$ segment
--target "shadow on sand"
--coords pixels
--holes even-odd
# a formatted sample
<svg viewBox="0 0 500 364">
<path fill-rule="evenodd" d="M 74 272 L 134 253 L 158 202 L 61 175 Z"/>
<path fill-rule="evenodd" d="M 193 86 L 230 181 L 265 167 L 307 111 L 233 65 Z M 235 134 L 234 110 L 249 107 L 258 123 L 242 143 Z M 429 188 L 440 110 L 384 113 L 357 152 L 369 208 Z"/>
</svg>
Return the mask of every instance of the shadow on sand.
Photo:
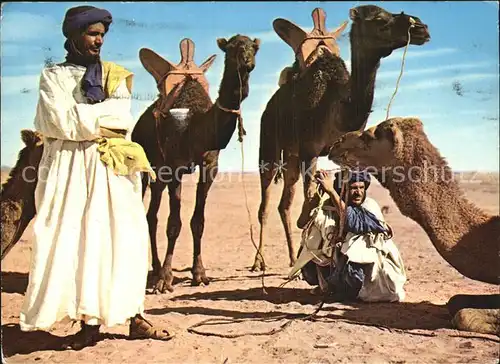
<svg viewBox="0 0 500 364">
<path fill-rule="evenodd" d="M 318 321 L 341 320 L 358 324 L 378 325 L 396 329 L 418 329 L 433 330 L 443 328 L 452 328 L 450 320 L 451 318 L 445 305 L 438 305 L 428 302 L 376 303 L 357 302 L 327 302 L 319 314 Z M 308 289 L 266 287 L 267 295 L 263 295 L 261 287 L 244 290 L 233 290 L 210 292 L 200 292 L 173 297 L 172 301 L 218 300 L 227 301 L 264 301 L 279 305 L 294 302 L 313 305 L 321 303 L 321 297 L 313 296 Z M 195 307 L 190 305 L 186 307 L 172 307 L 146 310 L 146 312 L 153 315 L 160 315 L 175 312 L 185 314 L 196 314 L 214 316 L 224 316 L 230 318 L 270 318 L 288 313 L 286 312 L 248 312 L 214 309 L 199 306 Z"/>
<path fill-rule="evenodd" d="M 10 272 L 1 272 L 1 291 L 7 293 L 24 294 L 26 290 L 28 283 L 28 273 Z"/>
<path fill-rule="evenodd" d="M 21 332 L 19 324 L 7 324 L 1 326 L 2 334 L 2 347 L 4 356 L 7 358 L 16 354 L 29 354 L 34 352 L 47 351 L 64 351 L 63 346 L 68 340 L 72 338 L 72 335 L 64 336 L 57 336 L 45 331 Z M 108 339 L 119 339 L 132 340 L 128 336 L 120 334 L 101 333 L 98 341 L 102 341 Z"/>
</svg>

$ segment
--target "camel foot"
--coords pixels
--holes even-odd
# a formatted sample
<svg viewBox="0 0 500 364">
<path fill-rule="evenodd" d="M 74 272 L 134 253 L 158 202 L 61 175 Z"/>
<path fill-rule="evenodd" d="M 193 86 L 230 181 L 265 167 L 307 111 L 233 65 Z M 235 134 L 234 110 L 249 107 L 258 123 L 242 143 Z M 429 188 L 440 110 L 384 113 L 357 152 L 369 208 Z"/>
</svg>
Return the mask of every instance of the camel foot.
<svg viewBox="0 0 500 364">
<path fill-rule="evenodd" d="M 191 282 L 191 286 L 198 286 L 209 285 L 210 281 L 206 275 L 205 270 L 203 269 L 201 270 L 196 270 L 192 272 L 193 274 L 193 278 Z"/>
<path fill-rule="evenodd" d="M 292 257 L 294 258 L 290 257 L 289 267 L 293 267 L 294 266 L 296 262 L 296 258 Z"/>
<path fill-rule="evenodd" d="M 160 271 L 159 277 L 157 281 L 154 286 L 153 293 L 153 294 L 157 294 L 159 293 L 163 294 L 167 292 L 165 291 L 173 292 L 174 290 L 172 283 L 173 283 L 173 275 L 171 270 L 167 270 L 162 268 Z"/>
<path fill-rule="evenodd" d="M 500 335 L 500 309 L 487 309 L 465 308 L 458 311 L 454 316 L 452 320 L 453 326 L 459 330 L 473 332 L 487 334 Z"/>
</svg>

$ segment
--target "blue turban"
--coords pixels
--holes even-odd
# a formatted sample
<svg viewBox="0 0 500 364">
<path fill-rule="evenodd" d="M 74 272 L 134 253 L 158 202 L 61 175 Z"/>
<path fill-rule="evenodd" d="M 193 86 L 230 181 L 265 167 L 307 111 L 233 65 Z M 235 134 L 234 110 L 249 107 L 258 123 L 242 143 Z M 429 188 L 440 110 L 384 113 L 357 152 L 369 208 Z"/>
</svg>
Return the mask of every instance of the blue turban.
<svg viewBox="0 0 500 364">
<path fill-rule="evenodd" d="M 106 31 L 112 22 L 112 16 L 109 11 L 102 9 L 90 6 L 80 6 L 69 9 L 66 13 L 65 18 L 62 27 L 63 34 L 67 39 L 75 31 L 83 29 L 87 27 L 88 25 L 100 22 L 104 24 Z"/>
<path fill-rule="evenodd" d="M 98 8 L 91 6 L 77 6 L 79 7 L 70 8 L 66 13 L 62 28 L 63 33 L 66 38 L 71 38 L 75 32 L 83 30 L 90 25 L 96 23 L 104 23 L 106 33 L 112 21 L 112 16 L 107 10 Z M 87 69 L 82 81 L 82 88 L 87 99 L 92 103 L 100 102 L 105 99 L 105 95 L 102 83 L 102 66 L 97 59 L 95 62 L 88 64 L 83 64 Z M 69 39 L 65 42 L 65 47 L 69 54 L 66 58 L 71 62 L 78 63 L 78 58 L 73 41 Z"/>
</svg>

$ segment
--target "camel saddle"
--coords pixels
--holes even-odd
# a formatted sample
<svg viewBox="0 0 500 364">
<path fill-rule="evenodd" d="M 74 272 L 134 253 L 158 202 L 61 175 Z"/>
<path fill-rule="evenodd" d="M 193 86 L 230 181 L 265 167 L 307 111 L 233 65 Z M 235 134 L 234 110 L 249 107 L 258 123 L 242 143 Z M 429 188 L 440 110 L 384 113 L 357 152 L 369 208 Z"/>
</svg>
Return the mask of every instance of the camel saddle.
<svg viewBox="0 0 500 364">
<path fill-rule="evenodd" d="M 145 69 L 155 78 L 159 92 L 159 98 L 156 102 L 153 114 L 156 121 L 157 137 L 158 146 L 165 162 L 165 149 L 162 144 L 161 121 L 165 119 L 184 85 L 188 79 L 195 80 L 200 83 L 205 91 L 209 94 L 209 84 L 204 74 L 214 62 L 216 55 L 212 55 L 199 66 L 195 64 L 194 60 L 195 44 L 190 38 L 183 38 L 180 43 L 180 48 L 181 58 L 180 62 L 176 65 L 160 56 L 152 50 L 147 48 L 142 48 L 139 53 L 140 60 Z"/>
<path fill-rule="evenodd" d="M 340 50 L 337 43 L 337 40 L 346 27 L 348 22 L 344 22 L 333 31 L 329 32 L 326 28 L 326 14 L 324 10 L 320 8 L 315 8 L 312 13 L 312 17 L 314 26 L 312 31 L 308 33 L 295 24 L 285 19 L 280 18 L 273 20 L 273 27 L 278 36 L 283 40 L 293 49 L 296 59 L 299 63 L 300 70 L 302 71 L 315 61 L 315 54 L 317 57 L 317 50 L 322 46 L 328 48 L 332 54 L 340 56 Z M 279 82 L 280 86 L 289 80 L 289 73 L 294 71 L 291 67 L 287 67 L 281 71 Z"/>
<path fill-rule="evenodd" d="M 191 39 L 183 38 L 180 43 L 181 61 L 176 65 L 169 61 L 163 58 L 153 51 L 147 48 L 142 48 L 139 53 L 140 60 L 145 69 L 154 77 L 160 94 L 160 98 L 155 110 L 165 116 L 170 108 L 183 85 L 189 78 L 195 80 L 200 83 L 208 94 L 209 92 L 209 85 L 205 73 L 214 62 L 216 55 L 211 56 L 198 67 L 194 61 L 195 44 Z"/>
</svg>

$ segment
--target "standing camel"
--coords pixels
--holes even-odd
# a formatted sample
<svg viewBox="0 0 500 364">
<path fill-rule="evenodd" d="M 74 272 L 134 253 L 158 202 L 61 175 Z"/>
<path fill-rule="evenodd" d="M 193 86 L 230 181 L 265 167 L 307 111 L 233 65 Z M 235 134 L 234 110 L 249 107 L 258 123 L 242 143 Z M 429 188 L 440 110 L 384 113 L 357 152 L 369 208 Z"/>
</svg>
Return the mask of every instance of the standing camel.
<svg viewBox="0 0 500 364">
<path fill-rule="evenodd" d="M 335 40 L 344 28 L 345 24 L 333 32 L 327 32 L 324 24 L 326 16 L 322 9 L 315 9 L 312 14 L 314 22 L 314 30 L 309 34 L 287 20 L 277 18 L 273 24 L 275 31 L 296 52 L 296 61 L 293 67 L 286 70 L 280 78 L 282 84 L 271 98 L 261 118 L 260 147 L 259 154 L 261 189 L 261 202 L 258 215 L 260 226 L 260 242 L 259 247 L 261 254 L 264 244 L 264 231 L 267 223 L 270 186 L 274 178 L 283 175 L 284 185 L 278 209 L 284 228 L 289 251 L 290 267 L 295 263 L 296 255 L 292 239 L 290 211 L 295 193 L 295 186 L 301 174 L 303 181 L 304 203 L 296 225 L 301 228 L 307 223 L 314 201 L 316 184 L 312 179 L 316 169 L 316 164 L 318 156 L 326 156 L 332 142 L 346 132 L 364 129 L 372 107 L 376 75 L 381 59 L 390 55 L 394 50 L 406 46 L 410 31 L 410 44 L 421 45 L 430 39 L 426 25 L 417 17 L 404 14 L 392 14 L 377 6 L 367 5 L 351 9 L 349 14 L 352 24 L 350 33 L 351 53 L 351 76 L 336 49 Z M 252 270 L 265 269 L 260 255 L 256 254 Z"/>
<path fill-rule="evenodd" d="M 425 231 L 439 254 L 460 273 L 471 279 L 496 285 L 500 284 L 500 216 L 493 216 L 480 209 L 465 198 L 450 168 L 435 146 L 430 143 L 420 120 L 415 118 L 391 118 L 363 132 L 350 132 L 341 137 L 333 146 L 328 157 L 336 163 L 358 168 L 367 168 L 389 192 L 402 214 L 417 222 Z M 453 317 L 453 324 L 459 329 L 500 335 L 500 295 L 484 296 L 456 295 L 449 300 L 448 307 Z"/>
<path fill-rule="evenodd" d="M 182 224 L 180 216 L 182 175 L 192 173 L 196 164 L 200 169 L 196 195 L 196 204 L 190 224 L 194 243 L 192 273 L 192 285 L 208 284 L 209 280 L 206 275 L 201 256 L 201 240 L 204 228 L 204 214 L 206 201 L 209 190 L 218 171 L 218 159 L 220 150 L 225 148 L 234 132 L 239 118 L 241 102 L 248 96 L 250 72 L 255 68 L 255 56 L 259 48 L 259 39 L 252 40 L 244 35 L 235 35 L 228 40 L 221 38 L 217 40 L 218 47 L 225 53 L 225 67 L 216 102 L 212 104 L 208 91 L 208 85 L 203 75 L 210 65 L 213 57 L 197 68 L 193 61 L 194 43 L 186 39 L 181 42 L 181 51 L 182 59 L 180 65 L 174 65 L 150 50 L 143 49 L 140 53 L 140 58 L 143 65 L 154 77 L 160 90 L 160 98 L 149 107 L 140 118 L 132 134 L 132 140 L 142 145 L 153 168 L 157 171 L 158 179 L 154 182 L 150 182 L 151 198 L 147 215 L 149 226 L 153 260 L 153 269 L 158 278 L 154 288 L 155 292 L 173 291 L 172 260 L 176 241 L 180 233 Z M 157 215 L 164 187 L 168 187 L 170 211 L 167 226 L 168 246 L 163 266 L 160 262 L 157 249 Z M 189 113 L 183 124 L 175 120 L 168 110 L 188 107 Z M 143 178 L 144 193 L 148 180 Z M 240 123 L 240 137 L 244 131 Z"/>
</svg>

